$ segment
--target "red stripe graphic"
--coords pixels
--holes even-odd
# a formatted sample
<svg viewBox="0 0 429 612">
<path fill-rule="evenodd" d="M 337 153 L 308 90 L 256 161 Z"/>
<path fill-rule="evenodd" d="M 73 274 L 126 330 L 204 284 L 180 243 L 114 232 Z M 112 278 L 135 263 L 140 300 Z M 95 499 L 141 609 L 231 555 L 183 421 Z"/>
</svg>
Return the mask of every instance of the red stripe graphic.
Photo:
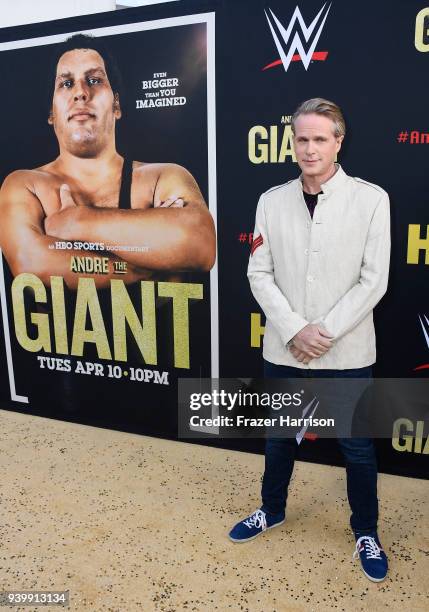
<svg viewBox="0 0 429 612">
<path fill-rule="evenodd" d="M 308 432 L 307 431 L 304 435 L 304 438 L 309 440 L 311 441 L 315 441 L 318 437 L 318 435 L 314 433 Z"/>
<path fill-rule="evenodd" d="M 253 255 L 256 249 L 263 244 L 263 241 L 259 241 L 255 243 L 253 243 L 251 250 L 251 254 Z"/>
<path fill-rule="evenodd" d="M 426 364 L 419 366 L 415 368 L 414 367 L 414 371 L 424 370 L 425 369 L 429 369 L 429 363 L 427 364 Z"/>
<path fill-rule="evenodd" d="M 253 240 L 251 248 L 251 255 L 253 255 L 254 251 L 260 246 L 263 244 L 263 239 L 262 235 L 259 235 Z"/>
<path fill-rule="evenodd" d="M 312 60 L 319 61 L 325 61 L 328 56 L 329 52 L 325 51 L 317 51 L 319 52 L 314 52 L 312 56 Z M 264 71 L 271 68 L 282 64 L 282 60 L 278 59 L 262 68 L 262 71 Z M 300 55 L 298 54 L 294 54 L 291 61 L 300 61 L 301 59 Z"/>
</svg>

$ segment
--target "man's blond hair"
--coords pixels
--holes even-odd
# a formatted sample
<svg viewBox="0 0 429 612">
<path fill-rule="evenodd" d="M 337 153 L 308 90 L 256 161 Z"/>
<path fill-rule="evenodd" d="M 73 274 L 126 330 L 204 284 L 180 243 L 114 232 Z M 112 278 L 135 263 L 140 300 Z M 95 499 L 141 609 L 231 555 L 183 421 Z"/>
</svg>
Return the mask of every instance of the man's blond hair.
<svg viewBox="0 0 429 612">
<path fill-rule="evenodd" d="M 300 104 L 293 115 L 291 123 L 293 132 L 295 135 L 295 123 L 298 116 L 305 114 L 315 114 L 324 116 L 330 119 L 334 124 L 334 133 L 335 137 L 345 136 L 346 131 L 344 118 L 340 107 L 333 102 L 322 98 L 314 98 L 305 101 Z"/>
</svg>

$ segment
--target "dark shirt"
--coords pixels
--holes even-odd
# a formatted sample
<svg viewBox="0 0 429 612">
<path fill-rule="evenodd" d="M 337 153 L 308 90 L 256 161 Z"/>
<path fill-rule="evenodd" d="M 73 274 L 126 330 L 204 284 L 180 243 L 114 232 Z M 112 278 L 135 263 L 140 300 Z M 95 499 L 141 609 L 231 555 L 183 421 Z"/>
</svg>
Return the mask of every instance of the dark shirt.
<svg viewBox="0 0 429 612">
<path fill-rule="evenodd" d="M 319 195 L 323 193 L 322 191 L 317 194 L 310 194 L 303 191 L 303 195 L 309 211 L 311 218 L 313 218 L 314 211 L 317 204 L 317 200 Z"/>
</svg>

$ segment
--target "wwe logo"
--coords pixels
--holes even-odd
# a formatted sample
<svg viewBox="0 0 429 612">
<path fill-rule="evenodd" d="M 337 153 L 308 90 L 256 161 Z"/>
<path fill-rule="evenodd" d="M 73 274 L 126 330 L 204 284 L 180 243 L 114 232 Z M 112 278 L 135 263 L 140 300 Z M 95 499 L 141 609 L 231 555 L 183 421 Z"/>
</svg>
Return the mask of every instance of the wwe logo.
<svg viewBox="0 0 429 612">
<path fill-rule="evenodd" d="M 428 334 L 429 326 L 429 320 L 427 316 L 423 314 L 425 322 L 422 318 L 422 317 L 419 316 L 420 323 L 422 328 L 423 332 L 428 348 L 429 348 L 429 332 Z"/>
<path fill-rule="evenodd" d="M 306 418 L 311 419 L 315 413 L 319 405 L 317 398 L 313 398 L 310 403 L 305 406 L 302 412 L 302 418 Z M 303 437 L 308 437 L 313 440 L 318 437 L 313 434 L 307 434 L 308 425 L 304 424 L 302 428 L 296 435 L 296 439 L 298 446 L 302 442 Z M 312 407 L 312 411 L 309 417 L 307 417 L 308 412 Z"/>
<path fill-rule="evenodd" d="M 300 58 L 306 70 L 307 70 L 312 59 L 325 59 L 328 53 L 321 53 L 319 57 L 313 57 L 314 52 L 331 6 L 331 4 L 326 8 L 327 4 L 326 2 L 308 27 L 306 25 L 298 6 L 296 8 L 286 30 L 270 8 L 271 17 L 265 10 L 265 14 L 281 60 L 265 67 L 268 68 L 283 62 L 284 70 L 287 71 L 291 62 Z M 291 43 L 289 43 L 293 28 L 297 21 L 307 46 L 315 30 L 318 28 L 306 53 L 298 31 L 296 31 Z M 293 54 L 297 51 L 298 55 Z"/>
<path fill-rule="evenodd" d="M 427 316 L 423 314 L 423 319 L 419 314 L 419 320 L 421 325 L 428 349 L 429 349 L 429 320 Z M 424 370 L 425 369 L 429 369 L 429 364 L 424 364 L 415 368 L 414 367 L 414 371 Z"/>
</svg>

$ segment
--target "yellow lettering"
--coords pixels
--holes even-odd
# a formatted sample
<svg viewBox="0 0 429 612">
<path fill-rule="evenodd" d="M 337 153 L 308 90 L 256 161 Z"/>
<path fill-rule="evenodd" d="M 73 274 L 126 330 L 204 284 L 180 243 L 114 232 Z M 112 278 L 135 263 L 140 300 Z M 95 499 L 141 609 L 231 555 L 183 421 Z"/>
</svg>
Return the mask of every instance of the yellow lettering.
<svg viewBox="0 0 429 612">
<path fill-rule="evenodd" d="M 96 262 L 90 257 L 86 257 L 82 258 L 84 266 L 84 271 L 87 273 L 91 273 L 95 272 L 95 266 Z"/>
<path fill-rule="evenodd" d="M 416 426 L 415 438 L 414 451 L 416 453 L 421 453 L 422 451 L 423 434 L 424 426 L 424 421 L 417 421 Z"/>
<path fill-rule="evenodd" d="M 62 277 L 51 277 L 51 295 L 53 311 L 53 318 L 54 332 L 56 352 L 62 354 L 69 354 L 67 329 L 64 293 L 64 283 Z"/>
<path fill-rule="evenodd" d="M 270 129 L 270 162 L 273 163 L 277 163 L 278 159 L 277 157 L 278 141 L 278 130 L 277 126 L 271 126 Z"/>
<path fill-rule="evenodd" d="M 407 432 L 413 434 L 413 423 L 409 419 L 403 418 L 401 419 L 397 419 L 394 423 L 392 441 L 392 447 L 396 450 L 401 452 L 405 451 L 412 452 L 413 446 L 413 435 L 403 435 L 401 431 L 401 427 L 405 427 Z M 405 442 L 400 444 L 400 440 Z"/>
<path fill-rule="evenodd" d="M 264 334 L 265 330 L 265 326 L 261 326 L 261 314 L 257 313 L 251 313 L 251 341 L 250 343 L 251 347 L 257 348 L 261 347 L 261 338 Z"/>
<path fill-rule="evenodd" d="M 71 256 L 70 270 L 77 273 L 80 272 L 86 273 L 85 258 L 83 257 Z"/>
<path fill-rule="evenodd" d="M 293 138 L 292 127 L 293 126 L 289 125 L 284 127 L 284 132 L 281 147 L 278 160 L 280 164 L 281 163 L 285 162 L 287 156 L 290 156 L 293 162 L 297 162 L 293 144 Z"/>
<path fill-rule="evenodd" d="M 425 28 L 425 21 L 426 17 L 429 17 L 429 7 L 423 9 L 416 15 L 415 34 L 415 46 L 418 51 L 423 52 L 429 52 L 429 43 L 424 43 L 424 38 L 429 36 L 429 32 L 428 28 Z"/>
<path fill-rule="evenodd" d="M 127 361 L 126 323 L 127 323 L 144 359 L 146 364 L 157 365 L 157 359 L 155 301 L 154 281 L 141 281 L 142 314 L 143 326 L 139 319 L 135 310 L 124 283 L 119 280 L 111 280 L 112 300 L 112 309 L 114 354 L 116 360 Z"/>
<path fill-rule="evenodd" d="M 108 263 L 109 259 L 106 257 L 86 257 L 72 256 L 70 262 L 70 270 L 74 272 L 78 272 L 90 274 L 108 274 L 109 270 Z"/>
<path fill-rule="evenodd" d="M 31 352 L 43 351 L 51 352 L 51 347 L 49 327 L 49 315 L 41 313 L 31 313 L 30 320 L 37 328 L 37 338 L 33 339 L 28 336 L 27 324 L 25 314 L 24 291 L 27 287 L 34 290 L 34 298 L 37 303 L 47 303 L 47 297 L 46 290 L 41 280 L 35 275 L 28 273 L 23 273 L 15 277 L 11 287 L 14 321 L 16 336 L 19 343 L 24 349 Z"/>
<path fill-rule="evenodd" d="M 269 161 L 268 156 L 268 143 L 257 143 L 257 137 L 267 140 L 268 138 L 268 132 L 265 127 L 261 126 L 255 126 L 250 129 L 248 137 L 248 153 L 250 161 L 255 164 L 266 163 Z"/>
<path fill-rule="evenodd" d="M 127 342 L 128 331 L 131 333 L 146 363 L 157 366 L 157 339 L 155 285 L 153 281 L 142 281 L 140 285 L 141 293 L 141 311 L 134 307 L 126 286 L 122 280 L 111 280 L 111 308 L 113 332 L 113 346 L 110 348 L 94 278 L 80 278 L 76 292 L 75 309 L 71 342 L 71 349 L 68 333 L 64 278 L 51 276 L 50 307 L 47 312 L 26 312 L 27 302 L 39 304 L 48 304 L 47 290 L 42 281 L 34 274 L 20 274 L 13 280 L 11 292 L 16 337 L 19 343 L 25 350 L 33 352 L 43 351 L 51 352 L 53 342 L 57 353 L 83 356 L 86 343 L 93 343 L 100 359 L 112 360 L 112 353 L 115 359 L 126 362 L 128 357 Z M 172 298 L 174 354 L 174 365 L 178 368 L 190 369 L 189 301 L 203 299 L 203 284 L 159 282 L 158 287 L 159 298 Z M 52 313 L 52 323 L 50 319 L 50 309 Z M 53 338 L 49 337 L 52 328 Z M 30 324 L 36 327 L 36 332 Z"/>
<path fill-rule="evenodd" d="M 79 257 L 77 258 L 78 264 L 78 271 L 85 273 L 86 272 L 86 268 L 84 259 L 83 257 Z"/>
<path fill-rule="evenodd" d="M 76 301 L 76 306 L 71 353 L 77 356 L 82 356 L 85 342 L 90 342 L 96 345 L 99 358 L 106 359 L 111 359 L 111 353 L 108 341 L 105 327 L 101 311 L 94 279 L 90 278 L 80 278 L 79 280 Z M 88 312 L 93 328 L 89 330 L 85 328 L 86 322 Z"/>
<path fill-rule="evenodd" d="M 425 251 L 425 264 L 429 264 L 429 225 L 427 225 L 427 232 L 425 238 L 421 237 L 420 232 L 420 225 L 416 224 L 409 224 L 408 240 L 407 261 L 408 264 L 419 264 L 419 251 L 421 250 Z"/>
<path fill-rule="evenodd" d="M 161 297 L 171 297 L 173 300 L 173 318 L 174 340 L 174 362 L 176 368 L 190 368 L 189 347 L 189 299 L 203 299 L 203 284 L 158 282 L 158 295 Z"/>
</svg>

